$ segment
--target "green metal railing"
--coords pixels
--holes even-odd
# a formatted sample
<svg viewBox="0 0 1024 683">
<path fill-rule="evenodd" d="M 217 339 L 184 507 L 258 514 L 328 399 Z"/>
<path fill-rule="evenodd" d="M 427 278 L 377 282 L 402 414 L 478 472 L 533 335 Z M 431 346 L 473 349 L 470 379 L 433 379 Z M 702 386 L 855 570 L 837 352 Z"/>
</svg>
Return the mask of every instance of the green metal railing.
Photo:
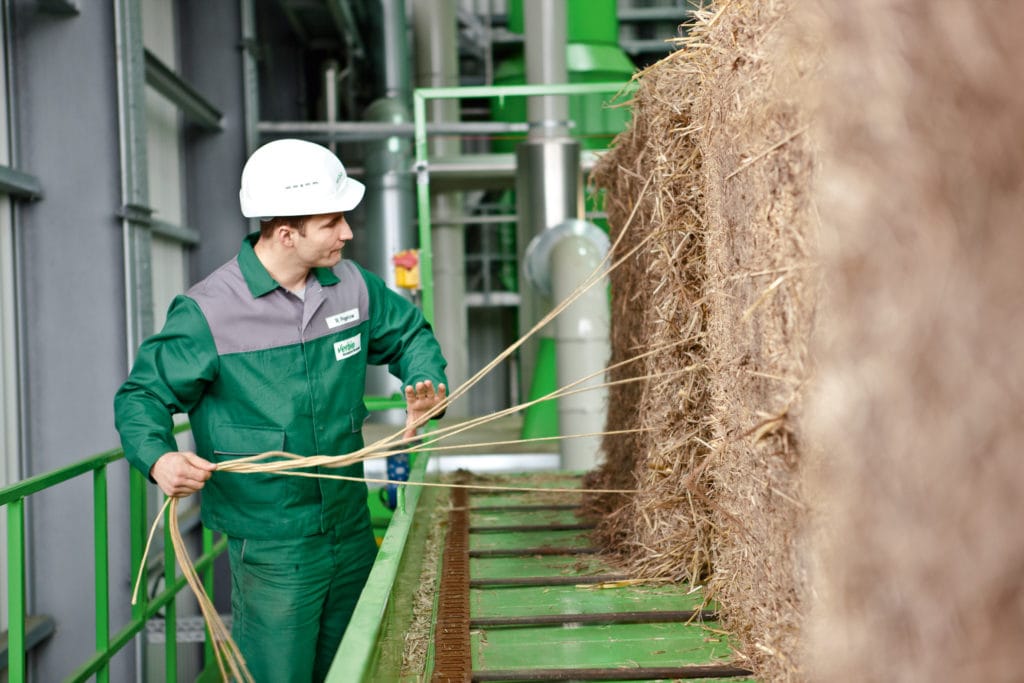
<svg viewBox="0 0 1024 683">
<path fill-rule="evenodd" d="M 177 681 L 177 658 L 175 597 L 187 584 L 185 578 L 177 574 L 174 553 L 164 552 L 164 590 L 150 599 L 143 590 L 127 624 L 115 633 L 111 633 L 110 598 L 107 467 L 125 458 L 122 449 L 112 449 L 57 470 L 21 481 L 0 491 L 0 506 L 7 510 L 8 632 L 8 680 L 26 681 L 26 573 L 25 540 L 26 498 L 81 476 L 93 476 L 93 507 L 95 594 L 95 653 L 65 680 L 84 681 L 95 675 L 97 683 L 109 683 L 109 661 L 145 627 L 146 622 L 163 608 L 165 617 L 165 665 L 166 681 Z M 141 563 L 150 522 L 147 503 L 147 483 L 141 473 L 131 468 L 129 499 L 130 558 L 133 578 Z M 226 536 L 215 542 L 211 531 L 203 529 L 203 554 L 194 562 L 209 595 L 213 593 L 213 561 L 227 546 Z M 207 662 L 213 662 L 212 643 L 206 638 Z M 165 520 L 165 548 L 171 548 L 168 527 Z M 189 426 L 183 423 L 175 428 L 175 434 L 187 431 Z"/>
<path fill-rule="evenodd" d="M 431 234 L 431 218 L 429 172 L 429 154 L 427 140 L 426 104 L 428 100 L 446 99 L 491 98 L 618 93 L 631 86 L 628 82 L 597 82 L 587 83 L 540 85 L 525 85 L 421 88 L 414 90 L 413 97 L 415 168 L 417 175 L 417 200 L 420 247 L 420 276 L 423 290 L 422 301 L 423 312 L 428 321 L 433 323 L 434 317 Z"/>
</svg>

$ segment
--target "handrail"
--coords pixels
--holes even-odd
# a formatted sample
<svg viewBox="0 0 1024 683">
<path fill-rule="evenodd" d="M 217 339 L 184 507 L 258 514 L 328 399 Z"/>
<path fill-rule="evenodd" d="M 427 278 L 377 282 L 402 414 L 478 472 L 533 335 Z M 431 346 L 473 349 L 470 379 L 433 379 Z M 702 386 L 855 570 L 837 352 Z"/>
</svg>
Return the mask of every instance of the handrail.
<svg viewBox="0 0 1024 683">
<path fill-rule="evenodd" d="M 89 457 L 83 460 L 64 467 L 23 480 L 0 490 L 0 506 L 4 505 L 15 499 L 24 498 L 32 494 L 51 487 L 121 459 L 125 455 L 122 448 L 114 448 Z M 190 430 L 190 425 L 186 422 L 174 426 L 173 434 L 177 434 Z"/>
<path fill-rule="evenodd" d="M 378 654 L 376 644 L 382 629 L 383 617 L 391 602 L 391 591 L 397 577 L 422 490 L 420 486 L 399 488 L 397 506 L 364 589 L 352 615 L 345 636 L 340 644 L 326 678 L 327 683 L 342 683 L 367 680 L 374 659 Z M 410 482 L 424 481 L 429 456 L 418 458 L 409 475 Z"/>
<path fill-rule="evenodd" d="M 96 470 L 123 457 L 123 451 L 119 449 L 113 449 L 71 465 L 26 479 L 0 490 L 0 506 L 5 505 L 12 501 L 25 498 L 30 495 L 64 482 L 91 471 Z"/>
<path fill-rule="evenodd" d="M 94 654 L 65 680 L 84 681 L 95 675 L 97 683 L 109 683 L 109 661 L 144 628 L 147 621 L 164 608 L 169 634 L 177 629 L 173 598 L 188 584 L 185 578 L 177 574 L 173 553 L 166 553 L 164 572 L 166 588 L 149 601 L 145 596 L 133 607 L 131 620 L 116 634 L 110 634 L 110 578 L 108 568 L 109 544 L 108 527 L 107 466 L 124 458 L 123 450 L 119 448 L 102 452 L 70 465 L 23 480 L 0 490 L 0 507 L 7 508 L 8 588 L 9 593 L 8 620 L 8 653 L 7 672 L 10 681 L 26 680 L 26 620 L 25 501 L 27 497 L 91 472 L 93 476 L 93 506 L 96 621 Z M 138 569 L 149 524 L 144 476 L 133 469 L 130 479 L 130 509 L 131 563 L 133 570 Z M 216 557 L 226 550 L 227 539 L 223 536 L 215 543 L 209 530 L 203 529 L 203 553 L 195 563 L 197 571 L 203 574 L 207 592 L 212 595 L 212 566 Z M 176 638 L 168 637 L 165 641 L 165 651 L 167 680 L 176 680 Z M 178 434 L 190 429 L 188 422 L 174 426 L 173 433 Z"/>
</svg>

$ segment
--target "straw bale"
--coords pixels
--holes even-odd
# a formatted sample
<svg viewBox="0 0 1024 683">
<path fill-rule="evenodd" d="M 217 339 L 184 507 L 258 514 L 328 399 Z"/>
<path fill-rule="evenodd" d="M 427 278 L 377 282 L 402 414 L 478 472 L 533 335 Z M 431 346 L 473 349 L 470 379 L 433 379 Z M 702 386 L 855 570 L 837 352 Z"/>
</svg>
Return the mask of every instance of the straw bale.
<svg viewBox="0 0 1024 683">
<path fill-rule="evenodd" d="M 703 70 L 707 75 L 694 103 L 698 118 L 706 121 L 703 139 L 708 225 L 708 341 L 714 433 L 713 452 L 708 467 L 716 503 L 712 518 L 716 530 L 709 593 L 722 602 L 726 626 L 741 639 L 742 651 L 765 681 L 803 680 L 799 656 L 799 638 L 804 610 L 806 574 L 797 543 L 803 533 L 807 510 L 802 487 L 802 464 L 805 454 L 801 423 L 804 392 L 811 370 L 809 347 L 818 300 L 817 223 L 811 200 L 813 152 L 808 135 L 808 111 L 800 98 L 805 80 L 816 72 L 815 46 L 796 43 L 784 29 L 791 24 L 789 3 L 765 1 L 730 4 L 709 30 L 706 40 L 717 49 L 707 51 Z"/>
<path fill-rule="evenodd" d="M 606 439 L 607 464 L 592 479 L 597 484 L 634 485 L 643 492 L 630 501 L 606 499 L 601 534 L 640 576 L 670 576 L 708 584 L 708 594 L 720 601 L 727 628 L 738 636 L 737 650 L 764 680 L 799 680 L 802 675 L 797 657 L 805 578 L 796 547 L 806 513 L 800 481 L 803 447 L 799 419 L 809 367 L 808 347 L 817 301 L 816 226 L 810 200 L 812 163 L 807 116 L 798 99 L 798 86 L 813 72 L 815 51 L 783 39 L 790 3 L 770 0 L 733 0 L 704 12 L 681 49 L 642 74 L 634 105 L 633 124 L 595 171 L 596 183 L 608 189 L 609 222 L 619 230 L 637 201 L 642 204 L 630 232 L 630 246 L 653 234 L 642 255 L 613 277 L 613 361 L 674 341 L 683 344 L 627 369 L 638 376 L 689 368 L 687 375 L 654 378 L 612 397 L 608 429 L 642 426 L 650 430 L 626 439 Z"/>
<path fill-rule="evenodd" d="M 605 496 L 589 501 L 594 510 L 604 513 L 598 534 L 644 576 L 685 578 L 704 574 L 708 559 L 707 520 L 700 486 L 691 485 L 688 474 L 699 471 L 710 435 L 706 419 L 708 401 L 704 341 L 704 253 L 702 199 L 697 181 L 701 162 L 692 136 L 673 132 L 691 127 L 687 79 L 675 71 L 652 69 L 645 74 L 633 103 L 633 123 L 594 172 L 595 184 L 607 189 L 606 204 L 613 241 L 625 227 L 631 232 L 613 257 L 617 259 L 643 239 L 650 240 L 636 256 L 612 273 L 612 365 L 655 347 L 676 344 L 672 348 L 612 371 L 609 380 L 688 370 L 685 374 L 610 387 L 608 430 L 640 427 L 649 431 L 605 438 L 606 464 L 588 478 L 588 485 L 597 488 L 640 488 L 641 494 L 629 497 Z"/>
<path fill-rule="evenodd" d="M 1020 225 L 1024 210 L 1024 53 L 1019 44 L 1024 4 L 921 0 L 823 1 L 832 57 L 823 81 L 821 206 L 830 321 L 815 344 L 822 378 L 808 425 L 815 439 L 830 450 L 809 486 L 827 505 L 813 583 L 818 600 L 808 623 L 816 681 L 1019 681 L 1024 675 L 1024 548 L 1017 523 L 1024 518 L 1024 374 L 1022 368 L 1024 329 L 1024 232 Z"/>
</svg>

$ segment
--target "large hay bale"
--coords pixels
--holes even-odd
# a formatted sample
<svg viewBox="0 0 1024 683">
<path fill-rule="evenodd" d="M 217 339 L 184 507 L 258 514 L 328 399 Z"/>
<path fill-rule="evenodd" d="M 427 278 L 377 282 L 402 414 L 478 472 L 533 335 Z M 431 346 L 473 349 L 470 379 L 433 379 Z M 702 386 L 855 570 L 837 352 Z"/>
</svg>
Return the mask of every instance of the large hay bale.
<svg viewBox="0 0 1024 683">
<path fill-rule="evenodd" d="M 646 72 L 633 104 L 633 123 L 593 173 L 597 184 L 608 189 L 606 204 L 614 240 L 624 228 L 630 231 L 613 256 L 617 260 L 644 239 L 647 245 L 612 274 L 612 365 L 658 347 L 664 351 L 611 371 L 609 380 L 672 374 L 610 388 L 608 430 L 642 428 L 645 432 L 605 437 L 606 464 L 588 478 L 596 488 L 639 488 L 640 494 L 628 497 L 606 496 L 590 503 L 605 514 L 599 533 L 644 576 L 684 578 L 704 575 L 708 554 L 707 515 L 702 501 L 687 509 L 697 487 L 688 484 L 688 474 L 698 471 L 708 451 L 708 395 L 704 345 L 705 328 L 703 304 L 705 259 L 699 185 L 700 160 L 692 136 L 671 134 L 691 125 L 687 84 L 674 70 L 655 68 Z"/>
<path fill-rule="evenodd" d="M 812 613 L 809 644 L 817 681 L 1020 681 L 1024 675 L 1024 589 L 1024 548 L 1017 525 L 1024 516 L 1024 374 L 1021 370 L 1024 326 L 1024 90 L 1024 52 L 1018 43 L 1024 4 L 920 0 L 826 1 L 823 5 L 831 56 L 823 83 L 822 217 L 828 230 L 825 250 L 830 322 L 817 345 L 822 384 L 811 426 L 829 454 L 815 488 L 827 508 L 814 586 L 821 600 Z"/>
<path fill-rule="evenodd" d="M 642 255 L 613 274 L 613 362 L 673 342 L 677 345 L 613 375 L 660 375 L 611 395 L 608 429 L 645 427 L 642 434 L 606 439 L 607 463 L 592 480 L 598 485 L 634 484 L 642 493 L 628 500 L 603 499 L 606 516 L 600 529 L 639 576 L 669 576 L 708 583 L 710 596 L 720 599 L 727 627 L 739 637 L 738 650 L 766 681 L 800 678 L 797 641 L 802 613 L 803 571 L 794 549 L 805 512 L 800 485 L 802 448 L 798 425 L 814 311 L 817 272 L 812 268 L 817 235 L 809 194 L 811 165 L 806 117 L 790 91 L 807 73 L 780 40 L 788 16 L 788 2 L 735 0 L 701 16 L 680 50 L 640 75 L 631 130 L 623 134 L 595 172 L 598 185 L 608 188 L 608 214 L 614 230 L 622 230 L 635 205 L 639 204 L 624 250 L 647 238 Z"/>
</svg>

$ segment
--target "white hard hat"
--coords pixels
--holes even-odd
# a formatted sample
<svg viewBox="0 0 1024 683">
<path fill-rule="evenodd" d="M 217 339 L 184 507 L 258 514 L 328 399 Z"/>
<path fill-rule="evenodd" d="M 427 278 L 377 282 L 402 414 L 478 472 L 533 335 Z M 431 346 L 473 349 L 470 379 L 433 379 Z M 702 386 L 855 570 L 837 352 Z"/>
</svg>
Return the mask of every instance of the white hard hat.
<svg viewBox="0 0 1024 683">
<path fill-rule="evenodd" d="M 329 149 L 308 141 L 293 139 L 282 139 L 265 144 L 252 154 L 243 168 L 239 195 L 242 214 L 246 217 L 270 218 L 284 216 L 314 215 L 349 211 L 358 205 L 365 192 L 364 184 L 348 176 L 342 163 Z"/>
</svg>

